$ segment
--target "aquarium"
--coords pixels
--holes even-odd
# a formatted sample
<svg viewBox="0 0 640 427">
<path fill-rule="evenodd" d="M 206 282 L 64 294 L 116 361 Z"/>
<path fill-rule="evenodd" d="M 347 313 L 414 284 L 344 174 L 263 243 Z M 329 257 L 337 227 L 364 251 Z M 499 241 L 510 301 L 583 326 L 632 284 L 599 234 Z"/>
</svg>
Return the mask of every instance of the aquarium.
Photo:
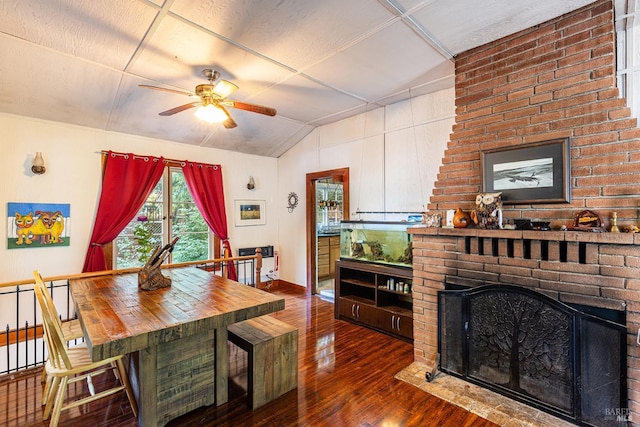
<svg viewBox="0 0 640 427">
<path fill-rule="evenodd" d="M 342 221 L 340 227 L 340 258 L 401 266 L 412 266 L 412 250 L 411 235 L 407 233 L 407 227 L 413 223 L 401 222 L 351 221 Z"/>
</svg>

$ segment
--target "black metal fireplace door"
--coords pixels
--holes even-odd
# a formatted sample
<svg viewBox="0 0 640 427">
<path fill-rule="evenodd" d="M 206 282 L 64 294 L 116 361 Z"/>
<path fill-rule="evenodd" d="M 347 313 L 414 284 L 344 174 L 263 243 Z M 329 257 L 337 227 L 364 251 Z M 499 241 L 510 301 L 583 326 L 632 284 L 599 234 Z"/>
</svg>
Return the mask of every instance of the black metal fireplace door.
<svg viewBox="0 0 640 427">
<path fill-rule="evenodd" d="M 584 313 L 535 291 L 511 285 L 491 285 L 462 290 L 447 290 L 438 292 L 440 370 L 462 378 L 581 425 L 621 425 L 615 414 L 623 412 L 627 405 L 626 362 L 626 326 Z"/>
</svg>

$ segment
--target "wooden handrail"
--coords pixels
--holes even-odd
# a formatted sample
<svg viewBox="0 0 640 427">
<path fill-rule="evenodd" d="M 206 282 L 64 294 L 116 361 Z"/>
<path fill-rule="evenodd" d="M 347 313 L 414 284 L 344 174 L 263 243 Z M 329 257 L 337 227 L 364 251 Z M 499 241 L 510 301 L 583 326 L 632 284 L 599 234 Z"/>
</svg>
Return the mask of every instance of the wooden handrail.
<svg viewBox="0 0 640 427">
<path fill-rule="evenodd" d="M 255 282 L 255 287 L 258 288 L 261 282 L 262 256 L 261 252 L 262 252 L 261 248 L 256 248 L 256 264 L 255 275 L 256 273 Z"/>
<path fill-rule="evenodd" d="M 242 261 L 256 259 L 256 279 L 255 284 L 258 288 L 260 284 L 260 274 L 262 266 L 262 260 L 261 249 L 258 248 L 255 255 L 235 257 L 214 258 L 214 259 L 194 261 L 162 265 L 162 269 L 178 268 L 183 267 L 216 263 L 223 263 L 227 266 L 236 261 Z M 105 270 L 97 272 L 80 273 L 65 275 L 43 277 L 43 281 L 47 282 L 66 280 L 71 280 L 83 278 L 96 277 L 106 275 L 115 275 L 133 273 L 139 272 L 141 268 L 138 267 L 134 268 L 113 270 Z M 34 284 L 34 278 L 21 280 L 4 283 L 0 283 L 0 288 Z M 225 269 L 225 277 L 227 277 L 228 268 Z"/>
<path fill-rule="evenodd" d="M 255 255 L 248 256 L 215 258 L 213 259 L 162 265 L 161 268 L 166 269 L 186 267 L 195 265 L 218 264 L 224 263 L 226 267 L 224 270 L 224 277 L 228 277 L 228 266 L 232 263 L 238 261 L 256 260 L 255 275 L 255 285 L 257 289 L 261 283 L 261 276 L 262 260 L 261 249 L 257 248 Z M 129 269 L 109 270 L 94 272 L 44 277 L 44 282 L 52 282 L 64 280 L 69 280 L 107 275 L 118 275 L 138 272 L 142 268 L 127 268 Z M 8 338 L 6 333 L 0 334 L 0 347 L 26 340 L 27 331 L 21 328 L 17 330 L 10 330 Z M 13 287 L 23 285 L 33 285 L 35 280 L 32 278 L 23 280 L 15 281 L 4 283 L 0 283 L 0 288 Z M 37 338 L 42 337 L 42 325 L 37 324 L 30 327 L 29 332 L 34 333 Z M 225 250 L 225 254 L 230 253 Z"/>
<path fill-rule="evenodd" d="M 43 333 L 43 327 L 40 323 L 39 325 L 31 326 L 28 331 L 26 329 L 10 330 L 8 334 L 3 331 L 0 335 L 0 348 L 20 342 L 27 341 L 27 334 L 34 334 L 28 338 L 30 339 L 42 337 Z"/>
</svg>

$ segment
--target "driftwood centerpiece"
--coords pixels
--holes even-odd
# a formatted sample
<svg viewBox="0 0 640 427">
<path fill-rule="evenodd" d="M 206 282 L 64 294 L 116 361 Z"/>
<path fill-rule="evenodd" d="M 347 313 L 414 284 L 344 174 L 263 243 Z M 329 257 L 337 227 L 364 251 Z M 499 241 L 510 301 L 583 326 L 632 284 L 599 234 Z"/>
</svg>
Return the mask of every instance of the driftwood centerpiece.
<svg viewBox="0 0 640 427">
<path fill-rule="evenodd" d="M 175 238 L 172 242 L 166 245 L 162 249 L 159 245 L 154 251 L 147 262 L 142 268 L 138 274 L 138 281 L 139 289 L 146 290 L 153 290 L 171 286 L 171 279 L 162 275 L 160 266 L 173 250 L 178 238 Z"/>
</svg>

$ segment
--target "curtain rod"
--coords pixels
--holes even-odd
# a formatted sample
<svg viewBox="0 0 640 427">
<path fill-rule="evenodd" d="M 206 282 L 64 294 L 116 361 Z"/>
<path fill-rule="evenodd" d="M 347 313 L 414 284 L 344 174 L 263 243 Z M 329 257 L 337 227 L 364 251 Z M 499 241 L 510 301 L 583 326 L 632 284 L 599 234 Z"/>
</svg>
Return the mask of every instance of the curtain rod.
<svg viewBox="0 0 640 427">
<path fill-rule="evenodd" d="M 100 154 L 107 155 L 110 153 L 114 155 L 121 156 L 126 156 L 131 155 L 135 158 L 156 157 L 156 156 L 141 155 L 133 153 L 127 153 L 117 152 L 105 150 L 101 150 Z M 182 164 L 186 162 L 185 160 L 179 160 L 167 158 L 163 158 L 164 163 L 173 163 Z"/>
<path fill-rule="evenodd" d="M 184 166 L 188 162 L 192 162 L 188 160 L 180 160 L 163 157 L 164 164 L 174 164 Z M 133 153 L 127 153 L 117 152 L 111 151 L 111 155 L 112 154 L 120 156 L 126 156 L 131 155 L 135 157 L 141 158 L 150 157 L 155 157 L 157 156 L 141 155 Z M 198 164 L 213 166 L 213 167 L 218 166 L 218 167 L 221 165 L 210 164 L 206 163 L 194 162 L 192 163 L 200 163 Z M 108 155 L 110 152 L 109 150 L 102 150 L 99 152 L 103 155 Z"/>
</svg>

